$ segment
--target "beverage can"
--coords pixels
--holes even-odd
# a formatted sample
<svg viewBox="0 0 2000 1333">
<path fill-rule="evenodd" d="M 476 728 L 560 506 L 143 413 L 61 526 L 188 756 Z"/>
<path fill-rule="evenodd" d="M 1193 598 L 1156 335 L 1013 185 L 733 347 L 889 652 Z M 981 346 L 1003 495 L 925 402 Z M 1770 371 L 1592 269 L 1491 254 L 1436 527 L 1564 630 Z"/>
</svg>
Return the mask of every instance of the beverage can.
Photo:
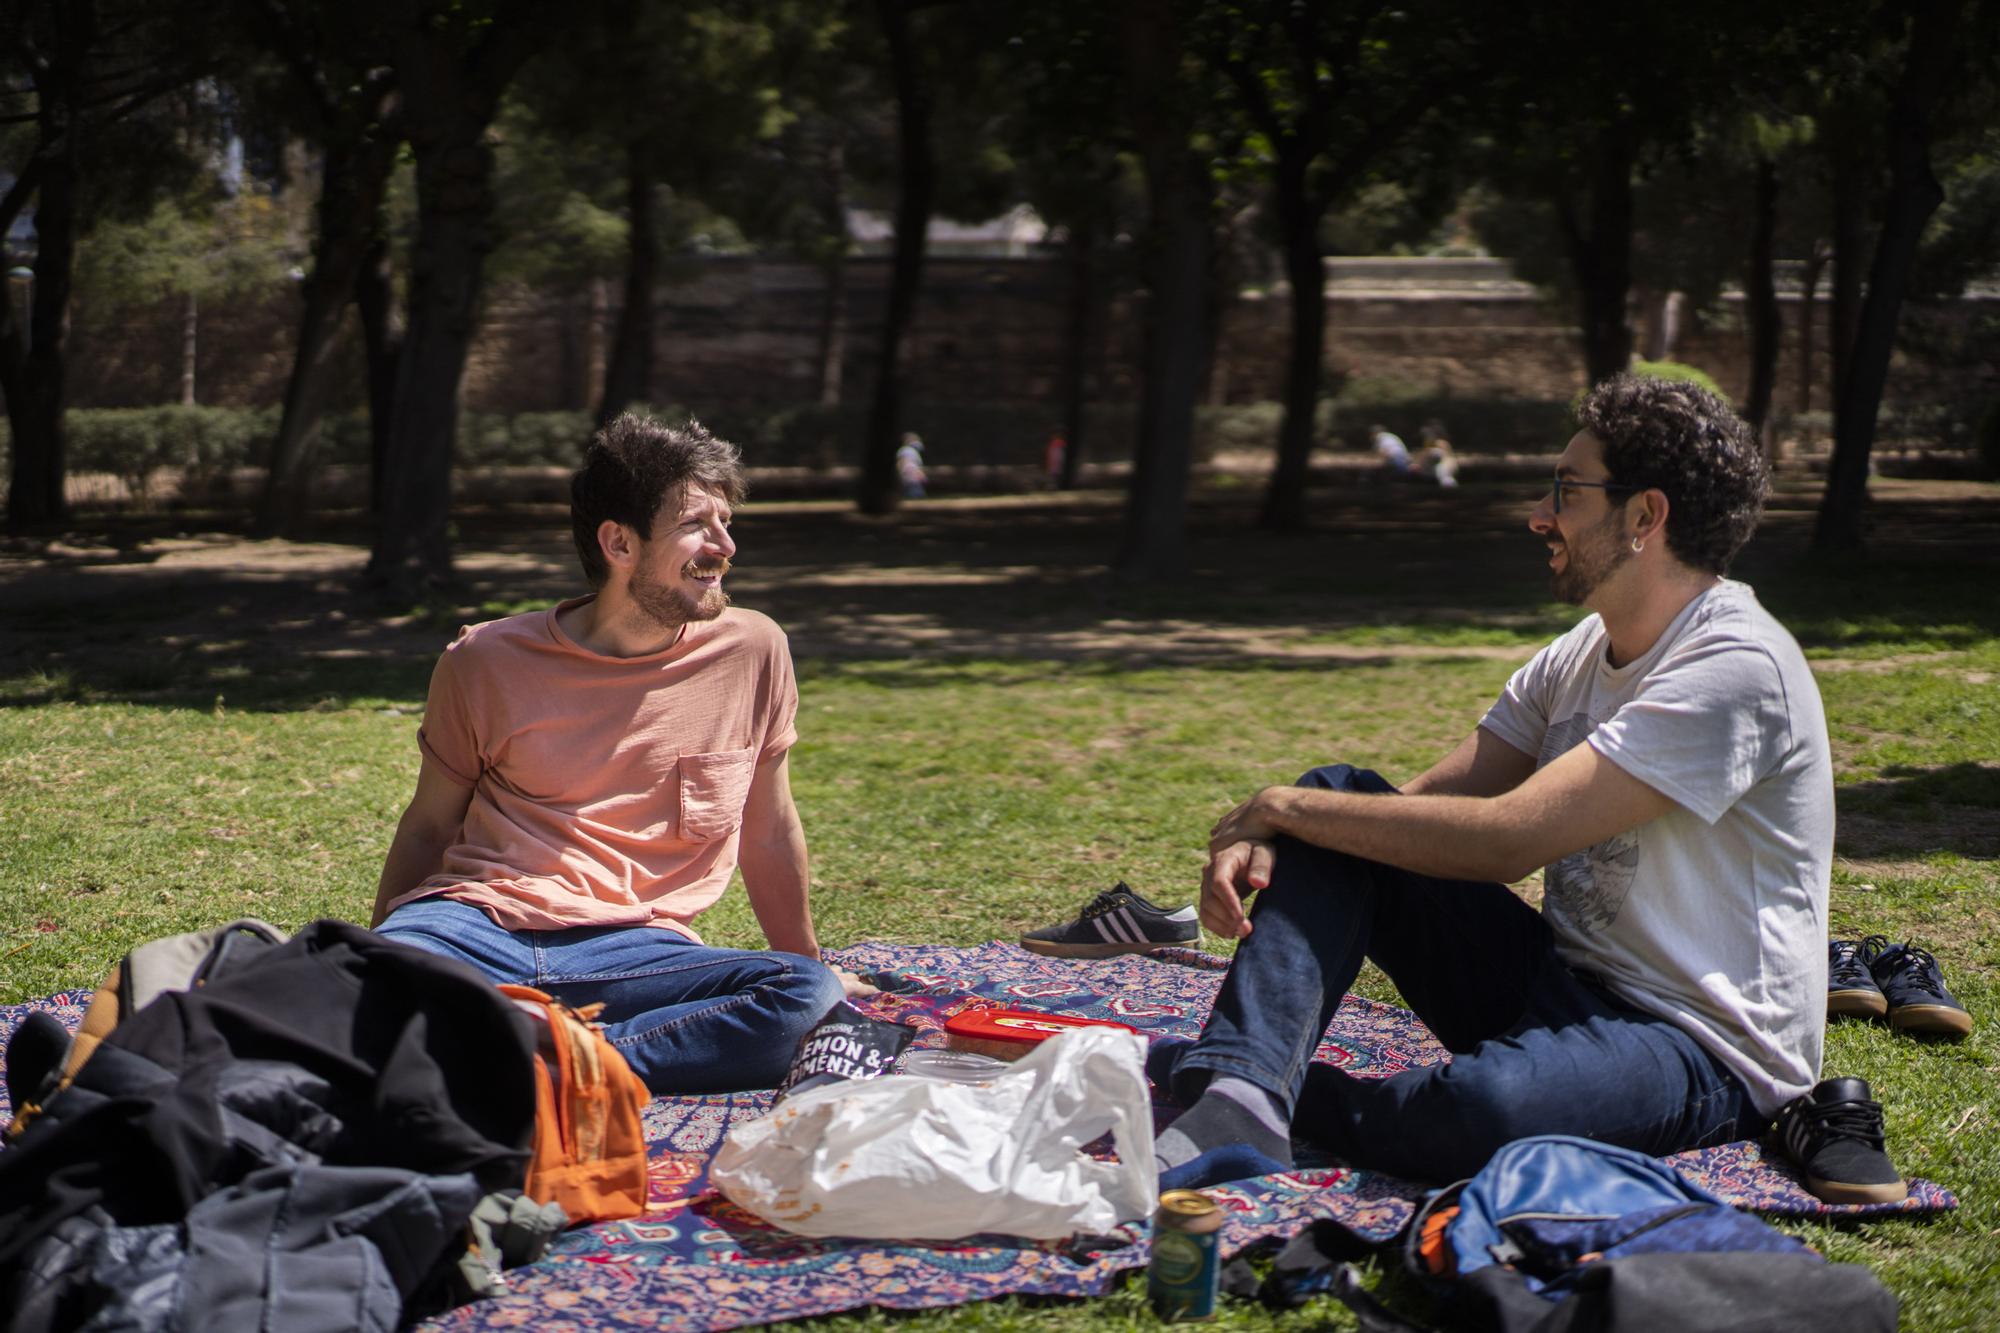
<svg viewBox="0 0 2000 1333">
<path fill-rule="evenodd" d="M 1214 1318 L 1219 1276 L 1219 1234 L 1224 1219 L 1218 1204 L 1197 1190 L 1173 1190 L 1162 1195 L 1156 1215 L 1148 1273 L 1148 1299 L 1157 1317 L 1168 1322 L 1204 1321 Z"/>
</svg>

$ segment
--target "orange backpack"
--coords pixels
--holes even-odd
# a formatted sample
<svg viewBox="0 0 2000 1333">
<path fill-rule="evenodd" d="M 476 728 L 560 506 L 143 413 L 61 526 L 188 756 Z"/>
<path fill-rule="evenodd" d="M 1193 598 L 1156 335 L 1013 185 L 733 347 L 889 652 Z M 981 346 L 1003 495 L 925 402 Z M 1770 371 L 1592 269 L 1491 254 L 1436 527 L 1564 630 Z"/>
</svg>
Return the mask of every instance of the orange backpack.
<svg viewBox="0 0 2000 1333">
<path fill-rule="evenodd" d="M 498 988 L 536 1023 L 536 1132 L 524 1193 L 535 1202 L 560 1204 L 571 1224 L 636 1217 L 644 1214 L 647 1196 L 647 1154 L 640 1112 L 651 1095 L 593 1021 L 602 1005 L 573 1009 L 534 988 L 503 983 Z"/>
</svg>

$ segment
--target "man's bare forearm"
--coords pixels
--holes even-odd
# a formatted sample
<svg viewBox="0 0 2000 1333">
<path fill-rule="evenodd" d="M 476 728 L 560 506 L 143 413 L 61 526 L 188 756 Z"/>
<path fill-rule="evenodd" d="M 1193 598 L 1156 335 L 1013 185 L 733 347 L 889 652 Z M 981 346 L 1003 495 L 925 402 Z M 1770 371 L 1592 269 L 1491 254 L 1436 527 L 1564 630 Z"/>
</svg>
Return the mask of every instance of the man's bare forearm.
<svg viewBox="0 0 2000 1333">
<path fill-rule="evenodd" d="M 788 829 L 778 830 L 768 841 L 745 838 L 740 851 L 742 876 L 752 909 L 770 948 L 818 959 L 819 951 L 809 901 L 810 880 L 808 851 L 802 829 L 793 820 Z"/>
<path fill-rule="evenodd" d="M 453 838 L 433 839 L 399 830 L 385 859 L 371 918 L 371 926 L 379 926 L 388 914 L 389 904 L 422 884 L 441 868 L 445 852 L 449 849 Z"/>
<path fill-rule="evenodd" d="M 1512 882 L 1528 875 L 1540 865 L 1504 802 L 1492 798 L 1444 795 L 1366 794 L 1294 787 L 1272 787 L 1260 792 L 1253 805 L 1274 831 L 1323 847 L 1435 877 L 1465 880 Z"/>
<path fill-rule="evenodd" d="M 1364 794 L 1293 787 L 1268 787 L 1221 819 L 1211 834 L 1211 852 L 1231 842 L 1286 834 L 1313 844 L 1439 878 L 1512 882 L 1562 857 L 1649 822 L 1676 808 L 1671 799 L 1586 745 L 1578 745 L 1512 789 L 1493 797 L 1438 794 Z"/>
</svg>

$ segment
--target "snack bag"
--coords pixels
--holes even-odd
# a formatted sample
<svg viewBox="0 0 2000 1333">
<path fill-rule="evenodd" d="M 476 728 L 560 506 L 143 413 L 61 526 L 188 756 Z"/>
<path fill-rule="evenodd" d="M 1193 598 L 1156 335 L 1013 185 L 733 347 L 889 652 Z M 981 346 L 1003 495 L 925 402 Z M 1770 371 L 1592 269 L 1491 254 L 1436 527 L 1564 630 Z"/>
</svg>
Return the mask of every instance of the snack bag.
<svg viewBox="0 0 2000 1333">
<path fill-rule="evenodd" d="M 872 1079 L 892 1072 L 898 1057 L 916 1035 L 914 1029 L 873 1019 L 844 1002 L 835 1005 L 800 1041 L 793 1063 L 776 1093 L 779 1101 L 799 1091 L 843 1081 Z"/>
</svg>

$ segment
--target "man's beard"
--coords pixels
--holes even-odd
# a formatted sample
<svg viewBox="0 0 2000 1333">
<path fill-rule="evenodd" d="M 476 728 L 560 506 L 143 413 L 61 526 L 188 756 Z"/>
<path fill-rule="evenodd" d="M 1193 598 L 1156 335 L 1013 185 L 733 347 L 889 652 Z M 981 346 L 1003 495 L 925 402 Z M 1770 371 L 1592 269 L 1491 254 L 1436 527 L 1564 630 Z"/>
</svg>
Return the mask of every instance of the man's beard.
<svg viewBox="0 0 2000 1333">
<path fill-rule="evenodd" d="M 1613 522 L 1607 521 L 1590 530 L 1581 544 L 1565 540 L 1563 544 L 1564 561 L 1562 569 L 1551 572 L 1551 593 L 1558 601 L 1571 605 L 1581 605 L 1632 556 L 1630 550 L 1618 540 Z"/>
<path fill-rule="evenodd" d="M 628 586 L 628 594 L 637 608 L 663 628 L 676 628 L 689 622 L 715 620 L 730 604 L 730 599 L 721 586 L 701 590 L 698 594 L 660 582 L 643 569 L 636 572 Z"/>
</svg>

